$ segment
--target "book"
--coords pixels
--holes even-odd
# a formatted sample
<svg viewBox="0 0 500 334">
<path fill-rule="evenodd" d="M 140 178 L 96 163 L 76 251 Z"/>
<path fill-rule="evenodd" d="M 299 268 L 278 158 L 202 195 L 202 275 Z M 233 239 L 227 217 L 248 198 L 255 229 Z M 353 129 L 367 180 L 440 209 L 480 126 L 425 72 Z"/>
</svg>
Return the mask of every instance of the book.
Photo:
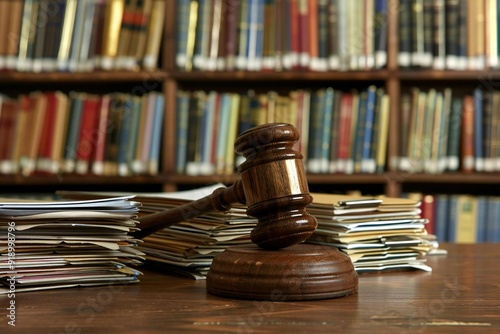
<svg viewBox="0 0 500 334">
<path fill-rule="evenodd" d="M 112 129 L 108 129 L 109 112 L 110 102 L 110 94 L 104 94 L 99 100 L 98 113 L 95 128 L 95 146 L 94 153 L 92 159 L 92 173 L 98 175 L 104 175 L 104 167 L 106 158 L 105 154 L 106 148 L 107 132 Z"/>
<path fill-rule="evenodd" d="M 153 127 L 150 133 L 151 139 L 151 144 L 149 154 L 148 164 L 147 169 L 148 175 L 158 175 L 160 171 L 160 158 L 162 139 L 163 126 L 163 122 L 165 111 L 165 104 L 164 95 L 155 91 L 154 93 L 150 93 L 153 99 L 154 103 L 154 112 Z"/>
<path fill-rule="evenodd" d="M 74 29 L 74 25 L 77 7 L 77 0 L 67 0 L 64 15 L 64 19 L 62 24 L 61 39 L 57 55 L 57 69 L 61 71 L 67 70 L 69 66 L 70 58 L 71 43 Z"/>
<path fill-rule="evenodd" d="M 106 7 L 102 45 L 102 52 L 100 60 L 100 67 L 103 69 L 108 70 L 112 69 L 114 64 L 116 55 L 117 55 L 120 36 L 121 24 L 122 24 L 124 8 L 125 5 L 124 0 L 112 0 L 107 3 Z"/>
<path fill-rule="evenodd" d="M 96 142 L 95 131 L 97 122 L 99 115 L 99 104 L 100 100 L 98 96 L 94 95 L 87 95 L 82 103 L 80 124 L 76 147 L 75 172 L 78 174 L 87 174 L 91 168 L 92 158 L 96 149 Z"/>
<path fill-rule="evenodd" d="M 76 164 L 76 155 L 78 144 L 78 139 L 80 131 L 83 108 L 84 99 L 86 94 L 74 92 L 76 93 L 71 94 L 71 98 L 70 109 L 68 117 L 68 122 L 64 150 L 64 172 L 71 173 L 75 172 Z"/>
</svg>

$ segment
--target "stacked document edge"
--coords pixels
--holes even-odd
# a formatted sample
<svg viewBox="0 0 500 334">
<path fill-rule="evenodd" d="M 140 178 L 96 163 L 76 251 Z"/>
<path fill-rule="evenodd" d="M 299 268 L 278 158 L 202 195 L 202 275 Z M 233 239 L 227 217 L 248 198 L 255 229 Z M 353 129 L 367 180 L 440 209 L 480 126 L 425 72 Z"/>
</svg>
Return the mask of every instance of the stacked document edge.
<svg viewBox="0 0 500 334">
<path fill-rule="evenodd" d="M 137 249 L 137 241 L 127 233 L 137 230 L 137 219 L 140 203 L 132 200 L 133 196 L 126 196 L 92 200 L 60 201 L 28 201 L 9 199 L 0 199 L 0 294 L 12 293 L 13 287 L 18 292 L 80 286 L 86 286 L 133 283 L 137 282 L 141 272 L 134 268 L 144 262 L 144 254 Z"/>
</svg>

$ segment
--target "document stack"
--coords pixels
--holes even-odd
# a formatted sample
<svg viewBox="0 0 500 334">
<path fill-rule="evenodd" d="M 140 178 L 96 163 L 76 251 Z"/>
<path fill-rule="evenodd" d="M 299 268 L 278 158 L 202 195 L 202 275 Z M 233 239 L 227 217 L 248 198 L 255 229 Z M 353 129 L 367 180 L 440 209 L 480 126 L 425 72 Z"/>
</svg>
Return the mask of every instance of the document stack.
<svg viewBox="0 0 500 334">
<path fill-rule="evenodd" d="M 160 267 L 169 271 L 196 279 L 204 279 L 212 262 L 214 256 L 223 251 L 229 246 L 247 244 L 251 243 L 250 232 L 255 227 L 257 220 L 246 215 L 246 208 L 242 205 L 236 205 L 226 212 L 213 211 L 161 230 L 144 238 L 138 249 L 145 253 L 145 257 L 150 265 Z M 173 208 L 204 197 L 211 194 L 217 188 L 224 187 L 223 183 L 187 191 L 160 193 L 137 194 L 135 198 L 141 203 L 141 214 L 148 214 Z"/>
<path fill-rule="evenodd" d="M 133 196 L 125 196 L 92 200 L 50 201 L 4 199 L 0 201 L 0 295 L 11 292 L 13 286 L 17 292 L 69 287 L 133 283 L 138 281 L 139 272 L 133 266 L 140 265 L 144 260 L 143 253 L 137 249 L 137 241 L 128 233 L 137 230 L 136 221 L 140 203 L 132 200 Z"/>
<path fill-rule="evenodd" d="M 389 270 L 416 269 L 431 271 L 430 267 L 425 263 L 428 253 L 437 247 L 434 236 L 427 233 L 425 226 L 429 221 L 421 217 L 420 202 L 411 199 L 399 198 L 320 194 L 312 194 L 314 201 L 308 208 L 308 212 L 316 217 L 318 221 L 318 228 L 306 242 L 310 243 L 334 246 L 349 255 L 357 272 L 369 272 Z"/>
</svg>

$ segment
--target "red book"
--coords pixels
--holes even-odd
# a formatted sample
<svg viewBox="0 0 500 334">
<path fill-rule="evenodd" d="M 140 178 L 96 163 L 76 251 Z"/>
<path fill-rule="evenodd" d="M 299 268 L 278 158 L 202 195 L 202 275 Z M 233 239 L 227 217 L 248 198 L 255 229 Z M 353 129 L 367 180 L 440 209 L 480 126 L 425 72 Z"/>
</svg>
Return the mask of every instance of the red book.
<svg viewBox="0 0 500 334">
<path fill-rule="evenodd" d="M 39 142 L 37 162 L 36 169 L 37 172 L 47 173 L 51 173 L 51 163 L 53 143 L 55 131 L 56 115 L 56 96 L 54 92 L 47 92 L 49 93 L 44 93 L 46 101 L 45 110 L 45 117 L 43 122 L 42 129 L 41 137 Z"/>
<path fill-rule="evenodd" d="M 228 1 L 223 1 L 226 5 L 224 15 L 225 19 L 224 24 L 224 28 L 225 32 L 224 37 L 220 40 L 224 45 L 223 51 L 221 51 L 221 55 L 224 55 L 225 59 L 225 70 L 233 70 L 235 67 L 235 61 L 238 47 L 237 43 L 238 23 L 238 17 L 240 2 L 239 0 L 226 0 Z"/>
<path fill-rule="evenodd" d="M 426 195 L 422 197 L 421 208 L 421 217 L 427 219 L 429 221 L 426 225 L 426 229 L 429 234 L 434 234 L 435 232 L 435 200 L 433 195 Z"/>
<path fill-rule="evenodd" d="M 95 126 L 98 113 L 99 97 L 90 95 L 85 98 L 83 103 L 81 124 L 77 148 L 77 153 L 76 172 L 79 174 L 84 174 L 88 173 L 91 159 L 96 145 L 96 130 Z"/>
<path fill-rule="evenodd" d="M 309 24 L 310 16 L 308 2 L 310 0 L 298 0 L 298 26 L 299 34 L 297 35 L 298 39 L 298 57 L 299 55 L 298 68 L 301 69 L 307 69 L 310 64 L 310 28 Z"/>
<path fill-rule="evenodd" d="M 15 99 L 5 98 L 1 101 L 0 110 L 0 173 L 5 174 L 10 174 L 14 172 L 14 163 L 12 154 L 14 146 L 17 114 L 17 103 Z"/>
<path fill-rule="evenodd" d="M 319 39 L 318 14 L 318 0 L 308 0 L 309 10 L 308 8 L 309 21 L 308 19 L 309 25 L 309 35 L 308 39 L 309 43 L 309 50 L 310 62 L 309 66 L 313 69 L 318 69 L 314 62 L 318 60 L 319 54 L 319 48 L 318 43 Z"/>
<path fill-rule="evenodd" d="M 290 15 L 288 19 L 290 20 L 290 48 L 287 62 L 284 66 L 288 69 L 296 69 L 298 66 L 300 50 L 300 42 L 299 21 L 300 23 L 299 14 L 299 7 L 298 0 L 290 0 Z"/>
<path fill-rule="evenodd" d="M 337 168 L 338 172 L 347 172 L 347 165 L 349 158 L 349 154 L 351 147 L 350 139 L 351 135 L 351 127 L 352 109 L 353 97 L 351 93 L 342 93 L 340 106 L 339 125 L 338 132 L 339 130 L 338 143 L 338 164 Z"/>
<path fill-rule="evenodd" d="M 474 101 L 473 96 L 469 95 L 465 95 L 463 100 L 462 131 L 462 172 L 472 172 L 474 168 Z"/>
<path fill-rule="evenodd" d="M 95 126 L 96 130 L 95 137 L 95 145 L 93 153 L 92 162 L 92 173 L 99 175 L 104 175 L 104 168 L 106 147 L 107 127 L 108 127 L 109 111 L 110 96 L 106 94 L 100 97 L 98 114 L 96 118 L 96 122 Z"/>
</svg>

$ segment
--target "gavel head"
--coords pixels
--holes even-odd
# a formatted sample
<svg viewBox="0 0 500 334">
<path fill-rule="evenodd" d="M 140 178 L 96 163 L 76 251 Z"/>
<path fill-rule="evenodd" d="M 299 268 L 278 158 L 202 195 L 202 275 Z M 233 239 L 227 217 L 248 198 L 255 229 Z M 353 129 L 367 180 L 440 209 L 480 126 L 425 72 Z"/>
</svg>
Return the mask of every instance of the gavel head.
<svg viewBox="0 0 500 334">
<path fill-rule="evenodd" d="M 312 197 L 309 193 L 308 186 L 301 154 L 292 148 L 300 136 L 298 132 L 292 125 L 281 123 L 272 123 L 255 127 L 242 133 L 235 141 L 235 151 L 247 159 L 238 167 L 247 205 L 247 214 L 258 219 L 258 223 L 251 233 L 251 241 L 264 249 L 276 249 L 283 248 L 303 242 L 313 233 L 317 226 L 316 218 L 307 213 L 305 207 L 312 202 Z"/>
</svg>

